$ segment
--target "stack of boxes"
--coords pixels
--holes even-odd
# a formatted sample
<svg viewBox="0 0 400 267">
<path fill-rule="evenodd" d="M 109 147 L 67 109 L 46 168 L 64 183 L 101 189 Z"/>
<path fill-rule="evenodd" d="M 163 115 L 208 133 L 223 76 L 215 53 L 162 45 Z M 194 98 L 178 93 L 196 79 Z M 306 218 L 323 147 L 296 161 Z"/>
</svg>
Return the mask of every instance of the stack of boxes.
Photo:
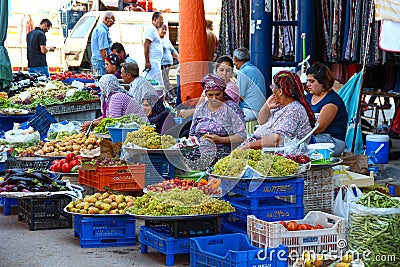
<svg viewBox="0 0 400 267">
<path fill-rule="evenodd" d="M 303 203 L 304 185 L 304 180 L 299 178 L 295 178 L 287 180 L 277 181 L 256 180 L 252 179 L 248 181 L 244 180 L 221 180 L 221 187 L 225 200 L 230 202 L 236 211 L 223 219 L 222 226 L 222 233 L 233 233 L 238 232 L 247 233 L 247 215 L 254 215 L 258 218 L 267 221 L 276 221 L 300 219 L 304 217 L 304 207 Z"/>
</svg>

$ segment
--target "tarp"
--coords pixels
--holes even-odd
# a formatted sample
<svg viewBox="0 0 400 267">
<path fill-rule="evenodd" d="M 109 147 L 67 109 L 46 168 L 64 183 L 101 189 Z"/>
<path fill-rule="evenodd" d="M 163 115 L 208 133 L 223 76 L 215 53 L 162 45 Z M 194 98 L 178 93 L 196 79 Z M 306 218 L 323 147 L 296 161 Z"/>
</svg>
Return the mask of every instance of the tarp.
<svg viewBox="0 0 400 267">
<path fill-rule="evenodd" d="M 7 36 L 8 21 L 9 11 L 9 0 L 5 1 L 0 1 L 0 89 L 7 87 L 12 80 L 12 71 L 11 64 L 7 50 L 4 46 L 5 41 Z"/>
<path fill-rule="evenodd" d="M 338 92 L 339 96 L 341 97 L 345 104 L 348 114 L 348 123 L 346 137 L 346 151 L 351 151 L 354 137 L 354 134 L 360 97 L 363 73 L 361 71 L 353 75 L 347 82 Z M 361 122 L 357 123 L 356 141 L 354 147 L 354 154 L 363 154 L 363 144 L 361 128 Z"/>
</svg>

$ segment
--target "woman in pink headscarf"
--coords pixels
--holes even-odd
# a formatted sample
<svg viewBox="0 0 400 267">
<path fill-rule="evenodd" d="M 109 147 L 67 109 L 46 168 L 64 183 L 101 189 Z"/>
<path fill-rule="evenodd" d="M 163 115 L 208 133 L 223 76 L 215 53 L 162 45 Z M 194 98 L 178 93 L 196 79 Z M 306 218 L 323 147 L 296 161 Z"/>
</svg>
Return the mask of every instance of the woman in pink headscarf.
<svg viewBox="0 0 400 267">
<path fill-rule="evenodd" d="M 203 170 L 214 163 L 221 158 L 226 156 L 230 153 L 232 149 L 237 147 L 247 136 L 243 111 L 240 108 L 226 93 L 226 84 L 223 78 L 215 74 L 207 74 L 202 80 L 202 84 L 207 100 L 197 106 L 194 113 L 189 135 L 196 136 L 200 143 L 199 147 L 193 151 L 186 157 L 190 167 L 195 170 Z"/>
</svg>

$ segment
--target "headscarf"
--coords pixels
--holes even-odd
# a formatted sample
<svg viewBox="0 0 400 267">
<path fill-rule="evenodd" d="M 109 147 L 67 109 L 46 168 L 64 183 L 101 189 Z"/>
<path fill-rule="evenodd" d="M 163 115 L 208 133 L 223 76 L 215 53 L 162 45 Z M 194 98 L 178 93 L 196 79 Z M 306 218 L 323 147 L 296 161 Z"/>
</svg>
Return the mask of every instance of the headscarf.
<svg viewBox="0 0 400 267">
<path fill-rule="evenodd" d="M 213 73 L 209 73 L 202 78 L 201 84 L 205 93 L 208 91 L 213 90 L 219 90 L 223 91 L 224 95 L 224 98 L 227 100 L 231 100 L 233 101 L 231 97 L 230 96 L 226 94 L 225 90 L 226 88 L 226 84 L 223 78 L 222 78 L 218 75 Z"/>
<path fill-rule="evenodd" d="M 162 98 L 157 95 L 148 93 L 146 93 L 143 98 L 143 101 L 146 100 L 152 108 L 152 113 L 151 117 L 155 116 L 161 113 L 166 110 L 164 105 L 163 102 Z"/>
<path fill-rule="evenodd" d="M 111 64 L 116 66 L 116 69 L 118 73 L 121 69 L 121 63 L 125 62 L 124 61 L 119 55 L 112 53 L 111 53 L 106 56 L 105 60 L 111 63 Z"/>
<path fill-rule="evenodd" d="M 304 107 L 307 113 L 311 127 L 315 127 L 314 126 L 316 122 L 315 115 L 305 97 L 304 92 L 303 86 L 299 77 L 299 76 L 289 71 L 283 70 L 274 75 L 273 79 L 274 83 L 279 88 L 283 90 L 284 94 L 288 96 L 293 98 L 301 103 Z"/>
<path fill-rule="evenodd" d="M 100 97 L 101 102 L 101 106 L 104 114 L 104 108 L 106 108 L 106 104 L 107 104 L 112 94 L 117 92 L 121 92 L 125 93 L 129 95 L 127 91 L 121 86 L 118 80 L 115 75 L 111 74 L 106 74 L 101 77 L 99 81 L 99 85 L 101 92 L 101 99 Z"/>
</svg>

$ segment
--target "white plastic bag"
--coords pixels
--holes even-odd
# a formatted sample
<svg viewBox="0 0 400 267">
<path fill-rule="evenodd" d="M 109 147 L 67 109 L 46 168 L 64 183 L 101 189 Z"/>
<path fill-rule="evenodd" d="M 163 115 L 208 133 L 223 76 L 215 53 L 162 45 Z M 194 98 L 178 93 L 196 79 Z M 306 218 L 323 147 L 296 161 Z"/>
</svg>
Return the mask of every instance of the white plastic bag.
<svg viewBox="0 0 400 267">
<path fill-rule="evenodd" d="M 360 198 L 363 194 L 359 188 L 356 185 L 352 184 L 349 186 L 342 186 L 339 190 L 338 194 L 334 202 L 333 211 L 334 215 L 342 217 L 346 219 L 346 223 L 348 221 L 350 205 L 351 201 L 355 201 Z"/>
</svg>

